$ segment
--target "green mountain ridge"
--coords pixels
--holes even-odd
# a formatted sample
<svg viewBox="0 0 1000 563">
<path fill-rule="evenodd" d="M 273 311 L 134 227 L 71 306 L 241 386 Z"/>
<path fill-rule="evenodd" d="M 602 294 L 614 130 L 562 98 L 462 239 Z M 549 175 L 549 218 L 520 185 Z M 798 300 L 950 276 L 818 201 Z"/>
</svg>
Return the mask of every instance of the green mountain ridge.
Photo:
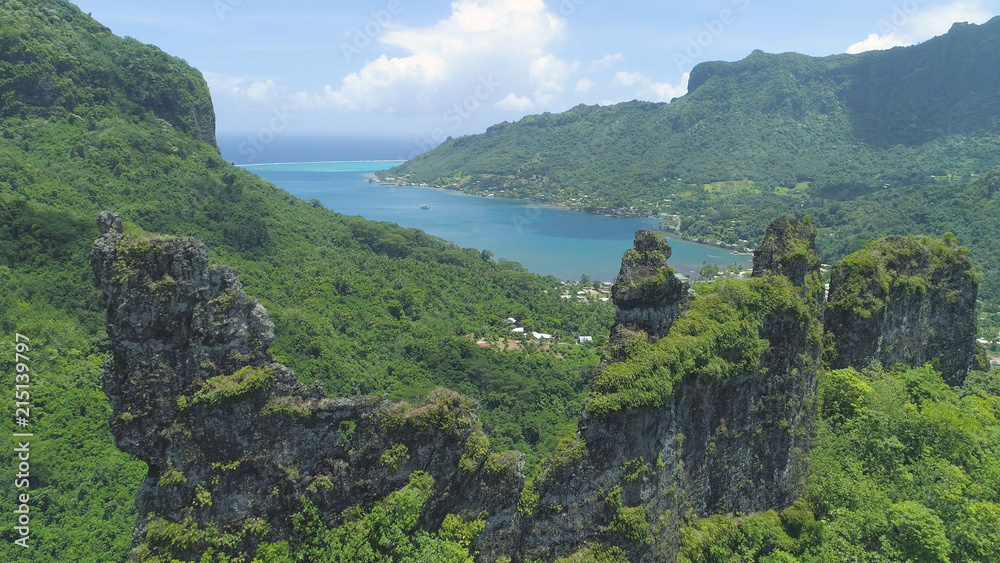
<svg viewBox="0 0 1000 563">
<path fill-rule="evenodd" d="M 980 26 L 957 23 L 948 34 L 912 47 L 818 58 L 791 53 L 771 55 L 756 51 L 742 61 L 701 63 L 692 70 L 688 94 L 668 104 L 635 101 L 608 106 L 578 106 L 564 113 L 533 115 L 514 123 L 500 123 L 483 134 L 457 138 L 386 173 L 443 185 L 470 175 L 482 190 L 510 191 L 560 201 L 588 182 L 586 193 L 594 192 L 611 207 L 661 192 L 679 178 L 683 184 L 750 180 L 768 187 L 791 187 L 808 181 L 816 195 L 847 188 L 869 191 L 884 185 L 904 185 L 957 170 L 967 159 L 979 159 L 972 172 L 984 172 L 1000 164 L 1000 151 L 996 143 L 1000 122 L 997 66 L 1000 62 L 1000 17 Z"/>
<path fill-rule="evenodd" d="M 610 304 L 584 306 L 559 299 L 556 279 L 538 276 L 509 261 L 494 261 L 478 251 L 460 248 L 416 230 L 344 216 L 299 200 L 224 160 L 215 146 L 210 96 L 200 72 L 155 48 L 115 36 L 67 2 L 59 0 L 0 1 L 0 85 L 0 292 L 2 341 L 13 343 L 16 332 L 30 338 L 32 379 L 30 427 L 37 437 L 32 443 L 31 550 L 21 551 L 9 526 L 0 531 L 0 561 L 122 561 L 129 552 L 135 519 L 134 496 L 146 466 L 116 449 L 107 424 L 112 412 L 98 381 L 106 340 L 100 297 L 88 267 L 91 246 L 98 233 L 93 217 L 104 208 L 120 212 L 130 233 L 157 232 L 175 236 L 195 236 L 212 245 L 212 260 L 238 267 L 246 290 L 267 305 L 280 334 L 270 351 L 307 383 L 319 381 L 327 393 L 343 396 L 366 393 L 418 400 L 442 385 L 482 401 L 481 420 L 498 442 L 521 451 L 534 461 L 554 447 L 578 413 L 613 314 Z M 510 331 L 503 321 L 508 317 L 556 337 L 550 351 L 525 342 L 522 350 L 500 351 Z M 597 335 L 595 346 L 570 345 L 580 333 Z M 12 514 L 15 496 L 2 495 L 0 509 Z M 2 404 L 13 414 L 14 394 L 8 393 Z M 479 340 L 494 343 L 494 349 L 481 349 Z M 8 432 L 0 444 L 13 449 Z"/>
<path fill-rule="evenodd" d="M 511 521 L 544 523 L 565 532 L 562 500 L 577 493 L 572 478 L 611 448 L 643 454 L 605 468 L 600 484 L 617 485 L 583 501 L 591 539 L 557 546 L 572 561 L 627 561 L 633 553 L 655 558 L 649 538 L 666 530 L 678 533 L 680 561 L 994 561 L 1000 558 L 1000 389 L 995 372 L 972 372 L 960 387 L 949 387 L 933 366 L 826 370 L 815 363 L 817 391 L 793 402 L 778 394 L 760 395 L 779 407 L 758 417 L 739 386 L 781 379 L 793 384 L 799 374 L 788 369 L 781 378 L 744 379 L 738 362 L 780 357 L 748 334 L 762 320 L 729 313 L 759 301 L 779 309 L 794 291 L 781 274 L 746 284 L 722 281 L 693 288 L 704 300 L 679 325 L 685 345 L 674 355 L 669 337 L 659 347 L 626 330 L 622 345 L 628 361 L 598 383 L 636 405 L 651 405 L 678 376 L 678 402 L 704 390 L 706 382 L 688 375 L 722 376 L 708 388 L 736 390 L 730 401 L 707 392 L 705 401 L 743 415 L 748 426 L 728 428 L 706 409 L 685 436 L 667 432 L 658 447 L 694 450 L 728 471 L 733 450 L 742 448 L 741 465 L 764 471 L 745 444 L 770 439 L 797 443 L 809 437 L 809 423 L 783 427 L 784 413 L 817 413 L 812 455 L 788 450 L 809 486 L 793 506 L 749 514 L 700 514 L 671 489 L 647 497 L 651 475 L 680 468 L 685 457 L 660 458 L 641 432 L 624 441 L 614 412 L 600 425 L 592 419 L 587 442 L 574 432 L 615 316 L 612 304 L 583 305 L 559 299 L 555 280 L 411 229 L 341 215 L 301 201 L 223 160 L 215 147 L 209 91 L 196 70 L 152 47 L 115 36 L 64 0 L 0 0 L 0 311 L 0 337 L 12 352 L 17 333 L 29 337 L 31 468 L 29 550 L 13 544 L 20 532 L 0 527 L 0 560 L 21 562 L 158 560 L 249 561 L 240 546 L 262 538 L 256 561 L 471 561 L 504 546 L 482 532 L 490 514 L 439 514 L 428 499 L 453 496 L 465 481 L 434 480 L 415 465 L 440 453 L 407 426 L 444 437 L 457 464 L 506 478 L 529 477 L 520 497 L 499 494 Z M 403 443 L 368 442 L 363 453 L 374 470 L 402 486 L 380 498 L 366 498 L 326 520 L 311 500 L 258 490 L 268 501 L 301 508 L 278 525 L 251 519 L 227 530 L 210 521 L 201 529 L 183 514 L 188 509 L 210 514 L 219 483 L 232 481 L 235 494 L 215 508 L 239 505 L 240 463 L 187 459 L 203 473 L 186 475 L 168 464 L 154 471 L 117 447 L 110 429 L 141 421 L 140 402 L 112 406 L 99 377 L 110 346 L 101 296 L 89 267 L 99 210 L 120 212 L 128 244 L 123 262 L 110 264 L 112 283 L 128 285 L 133 265 L 156 259 L 156 245 L 186 246 L 186 236 L 204 240 L 210 261 L 237 270 L 244 292 L 217 294 L 211 309 L 247 308 L 254 298 L 269 310 L 276 338 L 266 352 L 307 384 L 303 403 L 275 401 L 257 415 L 300 419 L 312 405 L 388 404 L 381 394 L 423 405 L 391 404 L 383 421 Z M 239 410 L 269 385 L 298 386 L 287 372 L 194 364 L 187 368 L 221 372 L 176 396 L 142 396 L 157 412 L 214 413 L 215 427 L 175 426 L 168 432 L 232 431 L 222 414 Z M 182 509 L 150 520 L 145 552 L 132 552 L 137 515 L 135 492 L 147 477 Z M 595 347 L 564 344 L 507 351 L 506 316 L 567 342 L 582 332 L 600 340 Z M 670 269 L 655 252 L 647 253 L 656 268 L 634 278 L 638 319 Z M 906 215 L 889 219 L 914 229 L 947 221 L 912 197 Z M 370 423 L 350 425 L 314 426 L 332 448 L 362 437 Z M 995 173 L 939 198 L 995 200 Z M 829 213 L 867 218 L 863 198 L 902 197 L 903 191 L 884 190 L 825 209 Z M 816 335 L 784 330 L 780 315 L 769 315 L 772 341 L 808 339 L 813 357 L 820 352 Z M 331 484 L 286 464 L 275 473 L 290 482 L 308 482 L 320 497 Z M 920 291 L 919 278 L 889 278 L 902 303 Z M 168 302 L 175 285 L 168 274 L 148 286 L 155 302 Z M 789 261 L 819 265 L 814 251 L 791 243 Z M 978 207 L 977 232 L 990 233 L 992 203 Z M 642 503 L 678 506 L 651 522 Z M 0 497 L 0 511 L 11 516 L 18 505 L 11 489 Z M 631 421 L 663 418 L 665 412 L 642 407 Z M 952 139 L 937 148 L 958 152 L 976 149 Z M 151 385 L 176 384 L 151 365 Z M 474 404 L 441 386 L 477 400 L 481 429 L 472 424 Z M 537 545 L 521 547 L 547 561 L 558 559 Z M 705 465 L 692 462 L 689 471 L 712 483 Z M 745 439 L 762 421 L 769 421 L 762 438 Z M 5 392 L 1 405 L 14 414 L 14 394 Z M 295 529 L 291 538 L 271 537 L 268 530 Z M 448 436 L 457 425 L 465 435 L 465 446 Z M 660 106 L 632 102 L 628 110 L 650 111 Z M 9 451 L 16 447 L 8 431 L 0 442 Z M 879 288 L 856 287 L 862 300 Z M 570 538 L 535 534 L 544 543 Z M 689 364 L 697 371 L 682 373 L 671 366 Z M 13 352 L 3 367 L 15 374 Z M 237 349 L 219 351 L 240 362 Z M 915 197 L 935 186 L 912 187 Z"/>
<path fill-rule="evenodd" d="M 0 118 L 21 117 L 46 117 L 73 114 L 86 118 L 98 108 L 112 107 L 124 113 L 140 115 L 147 112 L 200 140 L 215 146 L 215 116 L 210 95 L 201 73 L 187 65 L 184 61 L 130 38 L 118 38 L 109 29 L 90 18 L 81 18 L 78 9 L 68 2 L 50 2 L 43 4 L 10 0 L 3 3 L 4 18 L 0 28 Z"/>
<path fill-rule="evenodd" d="M 667 104 L 634 101 L 608 106 L 578 106 L 562 114 L 529 115 L 517 122 L 493 125 L 485 133 L 450 139 L 438 147 L 380 175 L 383 181 L 406 184 L 425 183 L 480 195 L 537 199 L 592 213 L 653 216 L 687 238 L 723 243 L 740 250 L 760 238 L 772 215 L 813 215 L 820 232 L 818 248 L 828 264 L 860 248 L 866 240 L 885 234 L 940 235 L 951 230 L 973 249 L 979 265 L 991 275 L 999 258 L 990 226 L 995 210 L 990 172 L 1000 165 L 1000 21 L 999 16 L 982 25 L 955 24 L 948 33 L 914 46 L 850 55 L 811 57 L 795 53 L 767 54 L 757 50 L 739 62 L 710 62 L 697 65 L 690 75 L 689 93 Z M 984 299 L 996 305 L 1000 288 L 988 274 L 983 289 Z M 899 213 L 884 213 L 886 201 L 900 204 Z"/>
</svg>

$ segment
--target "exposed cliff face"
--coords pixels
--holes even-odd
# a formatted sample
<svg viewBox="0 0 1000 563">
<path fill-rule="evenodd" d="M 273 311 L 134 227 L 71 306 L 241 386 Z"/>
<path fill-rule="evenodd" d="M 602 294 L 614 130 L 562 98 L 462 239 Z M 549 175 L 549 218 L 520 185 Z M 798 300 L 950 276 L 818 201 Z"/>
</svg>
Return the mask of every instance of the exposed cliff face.
<svg viewBox="0 0 1000 563">
<path fill-rule="evenodd" d="M 752 277 L 759 277 L 773 275 L 784 275 L 796 286 L 805 287 L 807 276 L 813 276 L 818 273 L 820 259 L 815 249 L 816 229 L 810 225 L 801 223 L 793 219 L 775 219 L 766 229 L 763 241 L 754 252 Z"/>
<path fill-rule="evenodd" d="M 487 514 L 486 526 L 475 545 L 479 561 L 553 559 L 603 551 L 637 562 L 676 561 L 681 527 L 688 517 L 789 507 L 802 491 L 808 456 L 823 335 L 822 288 L 812 226 L 783 218 L 772 223 L 755 257 L 753 278 L 699 286 L 697 296 L 668 267 L 669 244 L 648 232 L 637 232 L 635 247 L 626 252 L 614 296 L 618 311 L 613 337 L 574 436 L 568 437 L 527 481 L 521 455 L 489 453 L 471 401 L 442 389 L 417 408 L 375 397 L 323 398 L 320 389 L 301 386 L 292 372 L 265 353 L 274 333 L 266 311 L 244 293 L 232 269 L 208 265 L 206 247 L 192 239 L 125 239 L 118 216 L 104 212 L 91 263 L 107 302 L 111 354 L 101 377 L 115 413 L 111 425 L 119 447 L 149 463 L 149 474 L 137 496 L 136 558 L 148 554 L 147 532 L 155 522 L 215 527 L 239 539 L 239 552 L 252 554 L 257 543 L 289 537 L 302 494 L 313 501 L 328 523 L 337 523 L 342 511 L 358 504 L 369 506 L 404 486 L 413 470 L 425 470 L 435 479 L 434 493 L 421 515 L 420 526 L 434 531 L 449 513 Z M 939 357 L 941 367 L 967 366 L 964 352 L 944 353 L 973 343 L 975 286 L 967 256 L 951 238 L 938 243 L 890 236 L 835 267 L 827 329 L 839 364 L 862 367 L 872 360 L 920 362 Z M 193 543 L 174 553 L 197 558 L 205 547 Z"/>
<path fill-rule="evenodd" d="M 874 361 L 890 366 L 900 363 L 916 366 L 933 361 L 949 384 L 961 385 L 973 364 L 975 352 L 977 282 L 967 251 L 959 247 L 954 237 L 947 236 L 941 241 L 908 237 L 890 236 L 873 243 L 834 266 L 830 283 L 829 304 L 825 316 L 825 329 L 830 363 L 832 368 L 863 367 Z"/>
<path fill-rule="evenodd" d="M 485 471 L 486 450 L 466 454 L 467 441 L 480 433 L 473 402 L 453 393 L 440 390 L 420 406 L 395 405 L 380 397 L 323 399 L 320 387 L 304 388 L 289 369 L 266 354 L 274 329 L 263 307 L 245 294 L 232 268 L 208 265 L 207 248 L 195 239 L 125 239 L 118 216 L 104 211 L 98 219 L 102 237 L 96 241 L 91 263 L 107 304 L 111 352 L 101 377 L 113 409 L 111 425 L 118 447 L 147 462 L 150 470 L 135 499 L 140 516 L 135 532 L 136 558 L 142 558 L 149 548 L 144 543 L 150 521 L 191 522 L 203 529 L 212 522 L 220 532 L 240 535 L 239 551 L 251 554 L 259 541 L 289 537 L 291 529 L 290 515 L 299 510 L 301 494 L 313 501 L 327 520 L 335 523 L 344 509 L 360 504 L 365 506 L 406 485 L 409 474 L 418 468 L 431 474 L 436 489 L 424 511 L 421 524 L 433 531 L 449 513 L 487 510 L 486 542 L 510 542 L 517 496 L 523 482 L 523 456 L 505 456 L 506 471 Z M 193 545 L 174 555 L 197 558 L 205 546 Z M 387 463 L 385 452 L 395 452 Z"/>
<path fill-rule="evenodd" d="M 613 350 L 626 341 L 629 335 L 641 330 L 652 342 L 665 335 L 675 320 L 687 306 L 689 285 L 676 277 L 673 268 L 666 264 L 672 252 L 668 243 L 659 235 L 647 230 L 636 231 L 634 246 L 623 255 L 621 270 L 611 293 L 616 307 L 616 317 L 611 333 L 611 341 Z"/>
<path fill-rule="evenodd" d="M 668 318 L 667 331 L 656 332 L 660 340 L 650 343 L 640 331 L 627 335 L 594 383 L 594 391 L 581 420 L 578 438 L 564 443 L 527 486 L 520 509 L 532 511 L 523 529 L 539 531 L 522 535 L 519 554 L 525 559 L 548 560 L 573 553 L 586 542 L 627 546 L 630 561 L 675 561 L 680 527 L 686 516 L 779 508 L 790 505 L 802 488 L 814 414 L 813 407 L 821 345 L 819 305 L 814 293 L 795 286 L 782 276 L 767 276 L 762 263 L 759 278 L 745 282 L 721 282 L 689 302 L 687 288 L 666 275 L 644 293 L 661 299 L 639 298 L 618 289 L 614 295 L 620 311 L 643 303 L 641 320 L 655 319 L 639 329 L 664 326 L 659 320 Z M 811 230 L 787 221 L 767 255 L 773 263 L 800 265 L 796 253 L 805 248 L 807 268 L 798 278 L 819 280 Z M 659 261 L 644 269 L 636 268 L 636 256 L 649 256 L 649 234 L 639 233 L 634 248 L 625 254 L 620 280 L 650 280 L 652 271 L 664 271 Z"/>
</svg>

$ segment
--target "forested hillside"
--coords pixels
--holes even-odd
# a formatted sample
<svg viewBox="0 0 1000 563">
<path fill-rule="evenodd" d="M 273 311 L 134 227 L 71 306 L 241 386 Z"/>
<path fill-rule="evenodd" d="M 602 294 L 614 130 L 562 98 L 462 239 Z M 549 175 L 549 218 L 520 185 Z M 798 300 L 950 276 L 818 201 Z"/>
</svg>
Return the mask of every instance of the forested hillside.
<svg viewBox="0 0 1000 563">
<path fill-rule="evenodd" d="M 520 498 L 504 496 L 514 519 L 559 522 L 564 506 L 538 500 L 585 452 L 623 445 L 613 420 L 603 441 L 581 442 L 576 426 L 614 320 L 614 304 L 563 300 L 558 281 L 411 229 L 349 217 L 295 198 L 223 159 L 216 148 L 211 101 L 203 77 L 186 63 L 131 39 L 121 39 L 64 0 L 0 0 L 0 327 L 5 373 L 14 374 L 17 337 L 30 372 L 31 494 L 31 549 L 15 546 L 16 530 L 0 527 L 0 561 L 122 561 L 128 556 L 137 517 L 133 502 L 147 466 L 117 449 L 108 425 L 114 414 L 99 377 L 109 348 L 105 310 L 89 264 L 100 210 L 120 212 L 129 241 L 195 236 L 207 244 L 212 262 L 234 267 L 247 294 L 268 308 L 277 335 L 267 353 L 328 395 L 372 394 L 417 401 L 442 385 L 477 400 L 482 428 L 455 457 L 490 472 L 529 477 Z M 878 232 L 955 232 L 980 264 L 983 289 L 996 292 L 995 208 L 997 151 L 995 58 L 1000 19 L 980 27 L 963 26 L 918 48 L 827 59 L 756 54 L 739 63 L 704 66 L 692 78 L 692 94 L 670 105 L 634 103 L 529 118 L 481 136 L 450 141 L 440 150 L 442 183 L 518 184 L 516 195 L 607 198 L 638 192 L 651 203 L 683 205 L 682 228 L 752 240 L 776 212 L 811 213 L 829 255 L 847 253 Z M 596 543 L 559 547 L 576 550 L 569 561 L 622 561 L 647 549 L 650 530 L 678 529 L 681 560 L 997 561 L 1000 557 L 1000 400 L 996 372 L 973 371 L 959 387 L 948 387 L 933 367 L 827 370 L 815 362 L 819 392 L 781 406 L 818 415 L 811 456 L 792 460 L 808 470 L 803 499 L 783 511 L 713 517 L 679 509 L 652 523 L 634 501 L 664 459 L 637 457 L 608 468 L 622 486 L 586 500 L 600 518 L 586 522 Z M 424 509 L 433 488 L 452 490 L 414 469 L 405 486 L 373 504 L 346 509 L 339 521 L 323 521 L 307 498 L 285 527 L 295 530 L 290 539 L 266 543 L 259 554 L 264 561 L 401 560 L 432 552 L 441 561 L 471 561 L 488 514 L 444 520 L 429 530 Z M 769 275 L 759 280 L 694 286 L 694 311 L 652 359 L 642 357 L 654 344 L 632 339 L 629 368 L 614 368 L 624 389 L 637 382 L 659 390 L 684 376 L 693 389 L 734 362 L 729 353 L 768 358 L 765 342 L 749 335 L 764 319 L 755 305 L 779 306 L 793 296 L 788 280 Z M 206 561 L 240 561 L 239 537 L 160 518 L 151 529 L 147 547 L 162 560 L 209 545 Z M 893 56 L 923 65 L 943 58 L 954 69 L 984 75 L 928 97 L 885 94 L 889 84 L 925 85 L 920 76 L 895 73 Z M 241 395 L 265 372 L 251 370 L 221 376 L 192 396 L 192 412 Z M 775 70 L 792 90 L 736 88 L 756 65 Z M 407 467 L 407 449 L 391 448 L 371 454 L 377 472 Z M 429 432 L 449 430 L 431 410 L 395 405 Z M 525 328 L 553 334 L 551 344 L 509 338 L 508 316 Z M 665 262 L 644 282 L 621 290 L 649 290 L 673 271 Z M 500 463 L 507 448 L 526 454 L 525 472 Z M 433 395 L 468 412 L 473 404 L 444 390 Z M 722 423 L 710 431 L 737 445 L 747 441 Z M 767 431 L 807 441 L 807 431 L 771 425 Z M 11 516 L 17 505 L 11 488 L 0 499 L 0 511 Z M 727 401 L 755 425 L 762 419 L 743 402 Z M 153 484 L 169 488 L 186 477 L 166 471 Z M 0 405 L 14 414 L 13 377 Z M 636 403 L 652 411 L 669 390 Z M 686 437 L 677 433 L 661 443 L 681 449 Z M 574 344 L 579 334 L 594 335 L 593 346 Z M 348 443 L 357 426 L 334 429 Z M 921 116 L 912 126 L 897 128 L 904 115 Z M 0 443 L 10 453 L 16 447 L 8 430 Z M 135 422 L 126 407 L 114 424 Z M 866 84 L 877 85 L 887 98 L 867 94 Z M 230 470 L 196 459 L 217 475 Z M 429 168 L 435 152 L 412 163 Z M 930 82 L 960 80 L 946 72 Z M 940 120 L 926 112 L 948 106 Z"/>
<path fill-rule="evenodd" d="M 117 451 L 108 430 L 109 407 L 97 381 L 105 344 L 104 315 L 88 264 L 100 209 L 120 211 L 130 231 L 197 237 L 211 244 L 214 259 L 237 268 L 248 292 L 267 305 L 279 337 L 270 351 L 307 383 L 319 380 L 330 394 L 387 393 L 396 398 L 419 398 L 444 385 L 481 400 L 484 425 L 497 441 L 537 459 L 573 424 L 614 312 L 607 303 L 582 304 L 560 299 L 557 279 L 536 276 L 509 262 L 496 263 L 478 251 L 457 248 L 422 232 L 345 216 L 299 200 L 224 160 L 214 146 L 214 120 L 207 88 L 199 72 L 153 47 L 116 36 L 65 1 L 0 1 L 0 286 L 2 339 L 12 351 L 15 332 L 30 337 L 32 465 L 32 551 L 12 551 L 13 531 L 4 527 L 0 559 L 14 561 L 103 561 L 123 559 L 130 544 L 135 515 L 132 500 L 146 468 Z M 505 353 L 506 317 L 555 337 L 550 350 L 514 339 Z M 596 336 L 595 346 L 570 345 L 579 333 Z M 0 507 L 11 514 L 14 496 L 3 495 Z M 13 387 L 2 403 L 13 413 Z M 13 373 L 13 351 L 3 364 Z M 11 449 L 9 432 L 2 443 Z"/>
<path fill-rule="evenodd" d="M 439 147 L 384 174 L 421 181 L 563 201 L 588 195 L 587 205 L 610 207 L 641 204 L 645 210 L 664 211 L 663 199 L 677 186 L 748 180 L 767 190 L 809 183 L 810 193 L 821 197 L 852 196 L 882 188 L 928 181 L 931 175 L 982 173 L 1000 164 L 997 136 L 1000 132 L 1000 73 L 1000 17 L 980 26 L 957 23 L 948 34 L 912 47 L 818 58 L 791 53 L 773 55 L 755 51 L 743 61 L 704 63 L 692 70 L 688 94 L 669 103 L 631 102 L 608 106 L 579 106 L 565 113 L 528 116 L 518 122 L 495 125 L 483 134 L 450 139 Z"/>
<path fill-rule="evenodd" d="M 1000 17 L 982 25 L 956 24 L 947 34 L 911 47 L 817 58 L 791 53 L 771 54 L 755 51 L 742 61 L 702 63 L 692 71 L 688 94 L 667 104 L 634 101 L 610 106 L 579 106 L 564 113 L 535 115 L 493 126 L 483 134 L 457 138 L 381 175 L 386 181 L 430 183 L 480 195 L 533 198 L 596 213 L 659 217 L 687 237 L 722 242 L 741 249 L 759 238 L 774 214 L 812 214 L 821 233 L 819 249 L 827 263 L 859 248 L 863 241 L 879 234 L 941 234 L 952 230 L 973 250 L 979 264 L 991 270 L 1000 255 L 978 225 L 994 215 L 991 191 L 975 179 L 1000 165 Z M 1000 290 L 988 275 L 983 295 L 992 302 L 1000 298 Z M 902 204 L 899 209 L 886 213 L 887 202 Z"/>
</svg>

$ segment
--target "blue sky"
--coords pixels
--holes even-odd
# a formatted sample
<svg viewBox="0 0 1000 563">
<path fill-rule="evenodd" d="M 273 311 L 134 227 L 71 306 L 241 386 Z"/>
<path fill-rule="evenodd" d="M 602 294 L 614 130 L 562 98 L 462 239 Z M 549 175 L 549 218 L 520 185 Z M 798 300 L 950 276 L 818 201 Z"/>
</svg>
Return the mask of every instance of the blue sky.
<svg viewBox="0 0 1000 563">
<path fill-rule="evenodd" d="M 389 135 L 428 140 L 479 132 L 496 122 L 517 120 L 527 114 L 564 111 L 578 104 L 604 104 L 632 100 L 668 101 L 685 93 L 687 74 L 696 63 L 712 60 L 740 60 L 756 49 L 772 52 L 794 51 L 816 56 L 912 44 L 946 32 L 954 21 L 981 23 L 1000 12 L 1000 0 L 842 0 L 838 2 L 792 2 L 788 0 L 715 0 L 698 3 L 638 0 L 610 2 L 606 0 L 358 0 L 351 2 L 288 0 L 279 3 L 256 0 L 81 0 L 75 4 L 118 34 L 131 36 L 182 58 L 203 72 L 212 90 L 220 135 L 257 134 L 268 129 L 282 134 Z"/>
</svg>

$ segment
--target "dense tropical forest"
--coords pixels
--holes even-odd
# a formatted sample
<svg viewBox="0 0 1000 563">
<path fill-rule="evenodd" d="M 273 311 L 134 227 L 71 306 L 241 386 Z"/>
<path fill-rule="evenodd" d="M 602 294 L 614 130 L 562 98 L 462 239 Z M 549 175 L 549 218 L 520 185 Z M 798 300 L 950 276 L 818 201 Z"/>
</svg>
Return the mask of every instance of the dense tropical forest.
<svg viewBox="0 0 1000 563">
<path fill-rule="evenodd" d="M 121 39 L 64 0 L 1 0 L 0 5 L 0 336 L 5 344 L 4 371 L 13 374 L 15 334 L 27 336 L 31 375 L 31 549 L 16 547 L 11 526 L 0 527 L 0 559 L 11 561 L 123 561 L 129 553 L 136 516 L 132 500 L 147 468 L 116 449 L 108 425 L 111 410 L 98 378 L 106 349 L 105 314 L 88 265 L 100 209 L 121 212 L 129 232 L 198 237 L 211 247 L 213 261 L 235 267 L 247 291 L 269 309 L 278 336 L 270 352 L 306 382 L 320 381 L 328 395 L 387 394 L 394 399 L 417 400 L 441 385 L 475 398 L 490 442 L 526 453 L 529 471 L 573 431 L 615 313 L 612 304 L 559 299 L 568 288 L 477 250 L 459 248 L 416 230 L 350 217 L 301 201 L 222 159 L 214 144 L 212 104 L 202 77 L 185 62 L 131 39 Z M 781 513 L 690 518 L 681 555 L 691 561 L 761 560 L 1000 561 L 1000 385 L 993 373 L 975 373 L 962 388 L 949 389 L 931 369 L 901 370 L 833 371 L 821 382 L 821 412 L 806 498 Z M 708 116 L 668 127 L 702 132 L 683 141 L 690 158 L 648 176 L 639 147 L 652 146 L 672 155 L 672 146 L 649 141 L 662 125 L 644 119 L 665 107 L 637 102 L 609 108 L 579 108 L 563 116 L 540 116 L 493 130 L 568 126 L 582 134 L 590 126 L 574 116 L 588 114 L 637 133 L 628 143 L 610 134 L 594 136 L 579 147 L 591 154 L 619 155 L 621 166 L 577 169 L 558 183 L 568 196 L 584 195 L 584 181 L 612 207 L 638 202 L 623 186 L 634 186 L 661 200 L 659 181 L 681 189 L 689 183 L 749 178 L 768 189 L 692 195 L 682 214 L 685 231 L 713 233 L 733 220 L 739 236 L 750 241 L 775 210 L 801 213 L 807 200 L 818 224 L 829 255 L 846 254 L 877 233 L 954 231 L 984 267 L 984 289 L 996 291 L 995 174 L 967 180 L 999 164 L 994 139 L 975 127 L 992 119 L 956 119 L 957 134 L 929 140 L 917 131 L 884 151 L 848 145 L 815 155 L 816 163 L 799 174 L 764 165 L 759 175 L 742 164 L 772 162 L 728 145 L 749 135 Z M 470 560 L 477 522 L 449 522 L 433 533 L 413 530 L 428 488 L 426 476 L 414 473 L 410 484 L 371 510 L 355 509 L 340 527 L 327 527 L 304 503 L 296 537 L 267 547 L 259 561 L 355 561 Z M 800 119 L 839 122 L 818 137 L 839 145 L 842 115 L 814 110 L 833 99 L 809 94 L 790 79 L 761 92 L 783 117 L 784 129 L 758 124 L 757 147 L 803 147 Z M 509 139 L 512 160 L 519 162 L 518 178 L 557 178 L 545 156 L 559 152 Z M 709 166 L 696 160 L 720 152 L 734 154 L 729 174 L 696 176 Z M 509 316 L 528 329 L 553 334 L 551 345 L 510 337 Z M 0 511 L 9 516 L 16 507 L 13 489 L 5 488 Z M 818 63 L 787 55 L 785 73 Z M 955 174 L 954 184 L 914 182 L 945 172 Z M 955 39 L 979 45 L 975 29 L 961 28 Z M 620 552 L 591 553 L 590 561 L 620 561 Z M 5 391 L 2 407 L 13 413 L 14 395 Z M 167 543 L 178 536 L 168 528 L 155 537 Z M 578 335 L 594 335 L 594 345 L 576 345 Z M 868 189 L 876 174 L 891 188 Z M 14 447 L 9 431 L 0 443 L 9 453 Z M 985 317 L 984 326 L 1000 326 L 998 314 Z M 482 139 L 452 140 L 449 146 L 481 143 Z M 824 181 L 855 174 L 859 182 Z M 712 81 L 692 89 L 708 96 Z M 743 66 L 765 58 L 755 53 Z M 502 159 L 492 174 L 508 169 Z"/>
<path fill-rule="evenodd" d="M 502 122 L 481 134 L 450 139 L 436 149 L 381 174 L 384 181 L 434 184 L 475 194 L 538 199 L 593 213 L 657 217 L 670 231 L 692 239 L 719 242 L 741 250 L 758 242 L 773 214 L 811 215 L 820 231 L 819 249 L 826 263 L 833 263 L 878 234 L 956 234 L 973 252 L 984 273 L 983 296 L 990 312 L 1000 312 L 1000 287 L 996 267 L 1000 258 L 990 226 L 996 214 L 996 169 L 1000 164 L 1000 116 L 996 96 L 999 89 L 1000 17 L 982 25 L 956 24 L 947 34 L 911 47 L 817 58 L 791 53 L 773 55 L 755 51 L 743 61 L 702 63 L 692 71 L 688 94 L 667 104 L 636 101 L 608 106 L 578 106 L 564 113 L 528 116 L 515 123 Z"/>
<path fill-rule="evenodd" d="M 0 3 L 0 245 L 0 326 L 12 351 L 16 332 L 30 338 L 32 379 L 30 427 L 37 437 L 33 448 L 33 550 L 12 552 L 13 531 L 4 527 L 0 559 L 30 561 L 123 559 L 128 551 L 135 516 L 131 501 L 146 468 L 117 451 L 107 426 L 110 410 L 97 378 L 103 361 L 104 314 L 88 261 L 100 209 L 117 210 L 133 233 L 151 232 L 200 238 L 213 249 L 213 260 L 236 267 L 248 292 L 268 308 L 278 336 L 271 352 L 306 382 L 321 381 L 330 395 L 389 393 L 392 398 L 417 400 L 443 385 L 480 400 L 482 421 L 494 439 L 537 460 L 573 427 L 613 316 L 611 304 L 559 299 L 567 291 L 556 278 L 535 276 L 514 263 L 493 260 L 488 253 L 456 247 L 418 231 L 341 215 L 295 198 L 223 159 L 202 126 L 214 122 L 208 91 L 198 72 L 182 61 L 130 39 L 120 39 L 65 1 L 8 2 Z M 510 337 L 509 316 L 529 331 L 527 338 Z M 533 330 L 554 335 L 551 344 L 539 345 L 529 333 Z M 14 496 L 3 495 L 0 506 L 8 515 L 14 508 Z M 580 334 L 595 336 L 593 345 L 576 345 Z M 4 394 L 4 406 L 13 413 L 13 392 Z M 134 101 L 124 93 L 146 93 Z"/>
</svg>

